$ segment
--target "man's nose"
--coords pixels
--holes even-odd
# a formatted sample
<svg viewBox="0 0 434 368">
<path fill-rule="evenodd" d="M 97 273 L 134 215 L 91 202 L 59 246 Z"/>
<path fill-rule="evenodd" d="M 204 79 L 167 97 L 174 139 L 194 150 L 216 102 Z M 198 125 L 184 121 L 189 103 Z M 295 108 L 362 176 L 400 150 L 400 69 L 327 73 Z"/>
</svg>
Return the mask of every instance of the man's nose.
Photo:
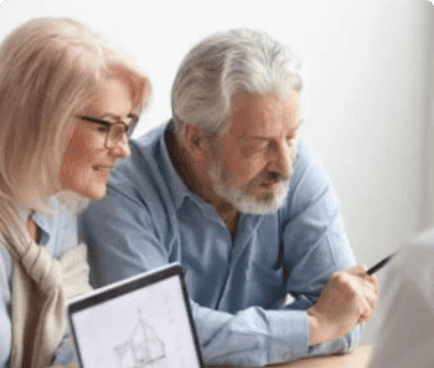
<svg viewBox="0 0 434 368">
<path fill-rule="evenodd" d="M 291 156 L 291 147 L 288 147 L 287 143 L 281 144 L 276 145 L 271 157 L 271 161 L 268 169 L 275 172 L 279 173 L 281 177 L 286 177 L 290 174 Z"/>
</svg>

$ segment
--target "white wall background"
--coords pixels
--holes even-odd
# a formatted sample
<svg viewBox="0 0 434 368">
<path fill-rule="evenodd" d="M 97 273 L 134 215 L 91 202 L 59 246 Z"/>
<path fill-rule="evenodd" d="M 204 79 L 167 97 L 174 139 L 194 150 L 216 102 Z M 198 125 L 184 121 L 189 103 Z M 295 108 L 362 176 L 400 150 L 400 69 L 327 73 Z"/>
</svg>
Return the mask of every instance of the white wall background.
<svg viewBox="0 0 434 368">
<path fill-rule="evenodd" d="M 302 135 L 309 140 L 330 173 L 341 202 L 343 215 L 351 244 L 359 261 L 371 265 L 394 250 L 422 227 L 434 224 L 434 162 L 429 161 L 434 152 L 428 141 L 433 138 L 434 96 L 428 74 L 434 70 L 429 61 L 434 61 L 430 35 L 434 17 L 433 6 L 426 0 L 224 0 L 214 2 L 197 0 L 4 0 L 0 7 L 0 39 L 21 22 L 35 16 L 65 16 L 78 18 L 110 37 L 124 49 L 134 55 L 138 63 L 151 77 L 154 87 L 152 105 L 142 120 L 140 134 L 170 118 L 169 91 L 177 66 L 189 48 L 209 33 L 236 27 L 247 27 L 265 30 L 295 50 L 302 60 L 308 81 L 309 121 L 301 129 Z M 374 322 L 368 325 L 365 341 L 371 341 Z"/>
</svg>

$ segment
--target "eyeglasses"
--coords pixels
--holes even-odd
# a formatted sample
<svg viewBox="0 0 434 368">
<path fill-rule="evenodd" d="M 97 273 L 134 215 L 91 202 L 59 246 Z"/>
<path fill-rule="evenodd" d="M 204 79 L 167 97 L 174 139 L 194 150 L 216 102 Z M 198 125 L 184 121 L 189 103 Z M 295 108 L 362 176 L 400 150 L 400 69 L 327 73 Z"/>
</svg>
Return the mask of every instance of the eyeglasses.
<svg viewBox="0 0 434 368">
<path fill-rule="evenodd" d="M 125 122 L 126 121 L 117 121 L 111 122 L 104 120 L 93 118 L 86 116 L 78 116 L 79 119 L 100 125 L 102 131 L 106 136 L 105 147 L 112 148 L 116 146 L 127 137 L 128 138 L 131 136 L 139 120 L 138 116 L 132 114 L 128 116 L 129 120 Z"/>
</svg>

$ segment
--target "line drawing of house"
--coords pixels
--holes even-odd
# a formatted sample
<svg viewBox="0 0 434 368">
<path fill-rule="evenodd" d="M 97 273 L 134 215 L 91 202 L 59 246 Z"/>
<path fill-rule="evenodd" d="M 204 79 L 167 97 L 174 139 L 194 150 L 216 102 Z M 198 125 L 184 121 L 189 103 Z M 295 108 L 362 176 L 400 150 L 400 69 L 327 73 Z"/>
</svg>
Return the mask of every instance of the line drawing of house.
<svg viewBox="0 0 434 368">
<path fill-rule="evenodd" d="M 118 358 L 119 368 L 168 368 L 167 359 L 164 342 L 158 337 L 153 327 L 145 323 L 141 317 L 139 312 L 139 317 L 137 322 L 129 339 L 120 345 L 114 347 L 114 350 Z"/>
</svg>

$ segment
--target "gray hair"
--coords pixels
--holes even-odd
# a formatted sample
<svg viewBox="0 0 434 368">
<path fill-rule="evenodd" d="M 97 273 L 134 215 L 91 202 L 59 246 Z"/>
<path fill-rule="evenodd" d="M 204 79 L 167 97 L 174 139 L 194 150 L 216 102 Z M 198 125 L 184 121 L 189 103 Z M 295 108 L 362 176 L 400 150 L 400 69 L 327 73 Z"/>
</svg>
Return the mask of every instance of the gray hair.
<svg viewBox="0 0 434 368">
<path fill-rule="evenodd" d="M 149 97 L 151 88 L 148 77 L 141 72 L 129 58 L 83 24 L 72 19 L 56 18 L 36 18 L 21 25 L 6 38 L 0 47 L 0 198 L 3 203 L 15 203 L 22 201 L 32 208 L 44 208 L 43 198 L 61 189 L 59 177 L 63 156 L 70 138 L 77 122 L 76 116 L 82 112 L 97 94 L 102 79 L 119 79 L 127 85 L 132 92 L 133 108 L 138 114 L 145 106 Z"/>
<path fill-rule="evenodd" d="M 250 30 L 241 29 L 212 35 L 201 42 L 186 55 L 179 68 L 172 86 L 171 100 L 172 108 L 172 116 L 175 126 L 175 132 L 179 138 L 183 139 L 182 135 L 184 124 L 188 122 L 200 128 L 210 135 L 221 136 L 231 124 L 229 118 L 232 98 L 241 93 L 259 94 L 263 95 L 273 93 L 280 95 L 290 90 L 301 91 L 303 87 L 302 79 L 298 69 L 298 65 L 294 63 L 288 50 L 267 34 Z"/>
</svg>

